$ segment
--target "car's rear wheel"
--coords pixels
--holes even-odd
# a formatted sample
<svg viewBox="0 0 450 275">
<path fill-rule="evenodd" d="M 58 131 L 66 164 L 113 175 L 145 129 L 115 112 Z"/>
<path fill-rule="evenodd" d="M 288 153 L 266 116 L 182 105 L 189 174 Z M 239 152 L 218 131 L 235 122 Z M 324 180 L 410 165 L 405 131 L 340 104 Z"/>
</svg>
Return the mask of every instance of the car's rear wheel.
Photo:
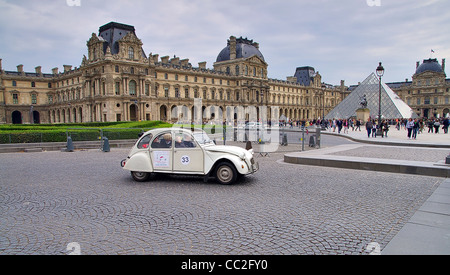
<svg viewBox="0 0 450 275">
<path fill-rule="evenodd" d="M 231 164 L 226 162 L 222 162 L 221 164 L 220 162 L 216 169 L 216 179 L 219 183 L 224 184 L 231 184 L 235 182 L 237 178 L 238 174 L 235 167 Z"/>
<path fill-rule="evenodd" d="M 141 182 L 145 181 L 149 179 L 150 173 L 144 172 L 139 172 L 133 171 L 131 172 L 132 178 L 136 181 Z"/>
</svg>

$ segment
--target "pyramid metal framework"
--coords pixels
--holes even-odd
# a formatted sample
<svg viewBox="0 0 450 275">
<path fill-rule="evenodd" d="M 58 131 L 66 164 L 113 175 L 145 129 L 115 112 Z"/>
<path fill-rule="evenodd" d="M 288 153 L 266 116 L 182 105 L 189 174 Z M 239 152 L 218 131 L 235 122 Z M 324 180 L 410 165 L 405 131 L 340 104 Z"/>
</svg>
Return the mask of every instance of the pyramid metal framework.
<svg viewBox="0 0 450 275">
<path fill-rule="evenodd" d="M 356 117 L 356 110 L 361 108 L 361 102 L 364 96 L 366 97 L 367 107 L 370 111 L 370 117 L 375 119 L 378 117 L 379 107 L 379 78 L 372 72 L 364 81 L 330 112 L 325 117 L 325 119 L 347 119 L 351 117 Z M 390 89 L 386 84 L 382 82 L 381 89 L 381 114 L 383 119 L 410 118 L 418 117 L 407 104 L 399 98 L 397 94 Z"/>
</svg>

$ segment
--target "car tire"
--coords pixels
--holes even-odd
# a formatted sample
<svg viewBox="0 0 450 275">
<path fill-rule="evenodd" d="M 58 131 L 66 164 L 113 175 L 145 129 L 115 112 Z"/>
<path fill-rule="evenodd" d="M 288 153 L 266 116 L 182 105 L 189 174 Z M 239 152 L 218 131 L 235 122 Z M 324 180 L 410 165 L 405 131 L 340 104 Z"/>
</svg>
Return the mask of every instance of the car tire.
<svg viewBox="0 0 450 275">
<path fill-rule="evenodd" d="M 132 177 L 135 181 L 142 182 L 147 181 L 149 179 L 150 173 L 145 172 L 141 172 L 133 171 L 131 173 Z"/>
<path fill-rule="evenodd" d="M 232 184 L 237 180 L 238 174 L 238 173 L 235 167 L 231 164 L 227 162 L 222 162 L 217 165 L 217 167 L 215 171 L 215 177 L 217 181 L 221 184 L 227 185 Z"/>
</svg>

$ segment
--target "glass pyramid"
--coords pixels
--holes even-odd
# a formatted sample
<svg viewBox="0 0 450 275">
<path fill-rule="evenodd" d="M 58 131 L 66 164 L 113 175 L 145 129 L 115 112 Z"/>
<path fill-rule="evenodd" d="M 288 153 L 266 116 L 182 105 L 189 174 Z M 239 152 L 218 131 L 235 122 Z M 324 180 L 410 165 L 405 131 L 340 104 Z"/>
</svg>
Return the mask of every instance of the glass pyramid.
<svg viewBox="0 0 450 275">
<path fill-rule="evenodd" d="M 373 72 L 353 91 L 340 103 L 331 111 L 325 116 L 325 119 L 347 119 L 351 117 L 356 117 L 356 110 L 362 107 L 360 103 L 365 95 L 367 103 L 367 107 L 370 111 L 370 116 L 375 119 L 378 117 L 379 105 L 379 79 Z M 386 84 L 382 82 L 381 89 L 381 114 L 383 119 L 410 118 L 418 117 L 407 104 L 399 98 L 397 94 L 390 89 Z"/>
</svg>

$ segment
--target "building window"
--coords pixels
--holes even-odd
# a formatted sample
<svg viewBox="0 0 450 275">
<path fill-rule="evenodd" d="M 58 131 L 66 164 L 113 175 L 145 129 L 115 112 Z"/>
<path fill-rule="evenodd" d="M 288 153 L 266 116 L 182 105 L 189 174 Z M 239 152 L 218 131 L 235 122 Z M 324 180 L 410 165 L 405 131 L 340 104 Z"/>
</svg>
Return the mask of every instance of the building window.
<svg viewBox="0 0 450 275">
<path fill-rule="evenodd" d="M 33 104 L 37 104 L 37 95 L 36 94 L 32 94 L 31 97 L 31 103 Z"/>
<path fill-rule="evenodd" d="M 164 89 L 164 97 L 168 98 L 169 96 L 169 89 L 170 88 L 166 87 Z"/>
<path fill-rule="evenodd" d="M 131 67 L 130 69 L 130 73 L 133 74 L 135 73 L 135 71 L 134 67 Z"/>
<path fill-rule="evenodd" d="M 18 100 L 18 94 L 13 94 L 13 104 L 18 104 L 19 103 Z"/>
<path fill-rule="evenodd" d="M 115 93 L 116 95 L 120 95 L 120 82 L 116 82 L 115 85 Z"/>
<path fill-rule="evenodd" d="M 421 103 L 421 102 L 420 98 L 417 98 L 417 105 L 420 105 Z"/>
<path fill-rule="evenodd" d="M 168 77 L 168 74 L 166 72 L 165 74 L 165 78 L 167 81 Z"/>
<path fill-rule="evenodd" d="M 116 65 L 115 68 L 115 72 L 118 73 L 119 73 L 119 66 Z"/>
<path fill-rule="evenodd" d="M 425 97 L 424 102 L 424 104 L 430 104 L 430 97 Z"/>
<path fill-rule="evenodd" d="M 133 80 L 131 80 L 129 84 L 129 94 L 132 95 L 136 95 L 136 82 Z"/>
<path fill-rule="evenodd" d="M 48 95 L 48 103 L 51 104 L 53 103 L 53 96 L 52 95 Z"/>
<path fill-rule="evenodd" d="M 48 84 L 48 88 L 52 88 L 52 83 L 49 82 Z"/>
<path fill-rule="evenodd" d="M 175 88 L 175 97 L 178 98 L 180 97 L 179 88 Z"/>
<path fill-rule="evenodd" d="M 194 89 L 194 98 L 199 98 L 199 94 L 197 89 Z"/>
<path fill-rule="evenodd" d="M 149 96 L 150 85 L 149 84 L 145 84 L 145 95 L 148 96 Z"/>
<path fill-rule="evenodd" d="M 15 87 L 17 86 L 17 83 L 14 79 L 12 82 L 12 86 Z"/>
<path fill-rule="evenodd" d="M 35 87 L 35 82 L 31 82 L 31 87 Z"/>
<path fill-rule="evenodd" d="M 189 89 L 187 88 L 185 88 L 185 98 L 189 98 Z"/>
<path fill-rule="evenodd" d="M 129 57 L 129 59 L 132 59 L 133 61 L 134 57 L 134 51 L 133 47 L 129 47 L 128 53 Z"/>
<path fill-rule="evenodd" d="M 434 104 L 438 104 L 438 97 L 434 97 Z"/>
</svg>

